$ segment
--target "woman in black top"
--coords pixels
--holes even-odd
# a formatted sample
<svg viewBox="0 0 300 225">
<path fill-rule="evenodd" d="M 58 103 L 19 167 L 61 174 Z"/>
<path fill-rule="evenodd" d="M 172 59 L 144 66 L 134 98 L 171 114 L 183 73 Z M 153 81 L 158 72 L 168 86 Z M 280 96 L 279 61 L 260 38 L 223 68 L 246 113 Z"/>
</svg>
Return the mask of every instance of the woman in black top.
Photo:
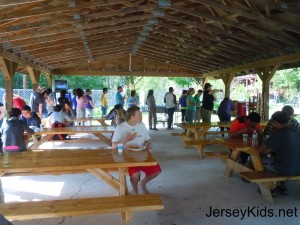
<svg viewBox="0 0 300 225">
<path fill-rule="evenodd" d="M 219 89 L 211 90 L 212 85 L 210 83 L 206 83 L 204 86 L 203 98 L 202 103 L 200 114 L 203 122 L 211 122 L 211 116 L 214 106 L 214 101 L 215 99 L 213 95 L 218 92 L 223 92 L 223 90 L 217 90 Z"/>
</svg>

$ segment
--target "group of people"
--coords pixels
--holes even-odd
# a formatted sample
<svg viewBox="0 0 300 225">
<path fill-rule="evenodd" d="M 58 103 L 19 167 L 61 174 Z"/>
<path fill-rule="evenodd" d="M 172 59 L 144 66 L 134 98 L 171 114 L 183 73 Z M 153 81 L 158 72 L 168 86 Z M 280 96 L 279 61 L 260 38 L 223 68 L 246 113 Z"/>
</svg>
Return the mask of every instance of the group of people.
<svg viewBox="0 0 300 225">
<path fill-rule="evenodd" d="M 240 137 L 244 134 L 253 135 L 253 133 L 258 133 L 258 144 L 257 149 L 262 156 L 262 160 L 266 170 L 278 173 L 284 175 L 300 175 L 300 153 L 298 145 L 300 137 L 300 126 L 297 120 L 293 117 L 294 109 L 290 106 L 284 106 L 281 111 L 277 111 L 273 115 L 264 130 L 260 125 L 261 117 L 258 113 L 254 112 L 249 113 L 249 115 L 236 118 L 232 124 L 229 133 L 229 138 L 235 138 Z M 282 195 L 287 195 L 288 191 L 285 182 L 280 182 L 278 186 L 273 190 L 278 190 Z M 250 160 L 249 155 L 245 153 L 240 154 L 239 162 L 243 164 L 249 164 Z"/>
<path fill-rule="evenodd" d="M 181 119 L 182 123 L 189 122 L 187 123 L 200 122 L 202 119 L 202 122 L 211 122 L 211 116 L 213 111 L 215 98 L 214 94 L 218 92 L 222 92 L 222 90 L 216 89 L 212 89 L 212 85 L 209 83 L 205 83 L 203 90 L 198 90 L 196 94 L 196 92 L 194 88 L 190 88 L 187 90 L 183 90 L 181 95 L 179 99 L 179 103 L 181 110 Z M 201 101 L 201 97 L 202 95 L 202 99 Z"/>
</svg>

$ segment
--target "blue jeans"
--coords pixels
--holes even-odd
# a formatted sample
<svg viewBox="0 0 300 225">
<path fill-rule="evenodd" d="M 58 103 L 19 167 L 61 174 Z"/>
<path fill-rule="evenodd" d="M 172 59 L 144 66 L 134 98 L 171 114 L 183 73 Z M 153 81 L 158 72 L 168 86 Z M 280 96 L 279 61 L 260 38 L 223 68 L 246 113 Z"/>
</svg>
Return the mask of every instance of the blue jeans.
<svg viewBox="0 0 300 225">
<path fill-rule="evenodd" d="M 102 116 L 106 116 L 108 108 L 109 107 L 105 106 L 107 107 L 101 106 Z"/>
<path fill-rule="evenodd" d="M 193 122 L 195 118 L 195 113 L 197 112 L 188 109 L 186 110 L 187 122 L 189 123 L 193 123 Z"/>
</svg>

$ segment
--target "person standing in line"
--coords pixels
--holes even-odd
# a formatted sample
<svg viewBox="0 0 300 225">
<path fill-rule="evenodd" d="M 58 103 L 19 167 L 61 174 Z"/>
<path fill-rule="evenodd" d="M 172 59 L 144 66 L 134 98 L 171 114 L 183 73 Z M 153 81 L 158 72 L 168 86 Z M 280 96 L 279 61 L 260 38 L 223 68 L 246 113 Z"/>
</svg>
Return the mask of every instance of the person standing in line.
<svg viewBox="0 0 300 225">
<path fill-rule="evenodd" d="M 156 105 L 155 99 L 154 96 L 154 91 L 149 89 L 146 101 L 146 105 L 148 106 L 149 118 L 149 128 L 150 130 L 154 130 L 158 131 L 157 127 L 156 129 L 157 122 Z M 153 128 L 152 126 L 153 124 Z"/>
<path fill-rule="evenodd" d="M 36 91 L 33 92 L 30 97 L 30 102 L 29 106 L 31 107 L 32 112 L 38 113 L 36 114 L 41 118 L 42 118 L 42 114 L 43 104 L 44 100 L 42 94 L 44 92 L 44 88 L 43 86 L 39 86 L 36 90 Z"/>
<path fill-rule="evenodd" d="M 78 118 L 84 118 L 85 116 L 85 111 L 84 104 L 88 102 L 87 101 L 84 95 L 84 91 L 80 88 L 78 88 L 77 91 L 76 102 L 77 100 L 76 116 Z M 79 124 L 77 125 L 80 125 L 80 121 Z"/>
<path fill-rule="evenodd" d="M 87 101 L 85 104 L 84 103 L 86 117 L 93 117 L 93 113 L 94 105 L 91 95 L 91 91 L 90 89 L 86 89 L 86 93 L 85 97 Z M 89 126 L 91 125 L 91 121 L 87 121 L 86 125 L 87 124 Z"/>
<path fill-rule="evenodd" d="M 193 95 L 195 94 L 195 92 L 194 88 L 189 88 L 188 92 L 187 93 L 187 100 L 186 98 L 187 109 L 186 114 L 187 112 L 187 122 L 189 123 L 193 123 L 195 118 L 196 108 L 196 103 L 195 99 Z"/>
<path fill-rule="evenodd" d="M 235 110 L 234 104 L 232 100 L 230 98 L 226 97 L 225 97 L 222 102 L 221 102 L 217 112 L 220 122 L 232 121 L 231 120 L 231 112 Z M 220 130 L 223 131 L 224 131 L 224 127 L 220 127 Z M 221 135 L 224 137 L 224 134 Z M 229 130 L 228 128 L 227 130 Z"/>
<path fill-rule="evenodd" d="M 108 102 L 107 98 L 108 88 L 103 88 L 103 92 L 100 98 L 100 99 L 101 106 L 102 116 L 106 116 L 107 114 L 108 106 Z"/>
<path fill-rule="evenodd" d="M 187 94 L 187 90 L 183 90 L 182 93 L 182 94 L 179 99 L 179 103 L 181 111 L 181 122 L 183 123 L 187 122 L 186 110 L 187 108 L 186 102 Z"/>
<path fill-rule="evenodd" d="M 116 105 L 119 104 L 121 104 L 124 108 L 125 101 L 125 97 L 126 99 L 125 94 L 123 97 L 121 93 L 123 92 L 123 88 L 124 87 L 120 86 L 117 88 L 117 92 L 115 97 L 115 101 Z"/>
<path fill-rule="evenodd" d="M 135 90 L 131 90 L 131 92 L 130 96 L 127 101 L 128 108 L 134 105 L 138 106 L 136 105 L 138 105 L 138 100 L 136 96 L 136 92 Z"/>
<path fill-rule="evenodd" d="M 71 101 L 72 99 L 72 109 L 74 113 L 75 118 L 76 116 L 76 112 L 77 104 L 76 97 L 77 93 L 77 89 L 73 89 L 72 93 L 73 95 Z"/>
<path fill-rule="evenodd" d="M 201 96 L 203 92 L 202 90 L 198 90 L 194 97 L 196 104 L 195 122 L 201 122 L 201 113 L 200 115 L 201 107 Z"/>
<path fill-rule="evenodd" d="M 50 88 L 46 90 L 45 96 L 46 106 L 47 108 L 48 116 L 52 114 L 50 113 L 53 113 L 54 108 L 55 104 L 54 96 L 51 88 Z"/>
<path fill-rule="evenodd" d="M 211 115 L 214 107 L 214 103 L 215 99 L 214 94 L 218 92 L 223 92 L 223 90 L 216 90 L 218 89 L 213 90 L 211 89 L 212 85 L 210 83 L 206 83 L 204 86 L 203 99 L 200 114 L 203 122 L 211 122 Z"/>
<path fill-rule="evenodd" d="M 165 102 L 168 115 L 168 125 L 167 129 L 169 130 L 173 130 L 175 128 L 172 128 L 173 122 L 173 118 L 175 110 L 176 104 L 176 97 L 173 93 L 174 91 L 173 87 L 169 87 L 169 92 L 165 95 L 164 99 L 164 103 Z"/>
</svg>

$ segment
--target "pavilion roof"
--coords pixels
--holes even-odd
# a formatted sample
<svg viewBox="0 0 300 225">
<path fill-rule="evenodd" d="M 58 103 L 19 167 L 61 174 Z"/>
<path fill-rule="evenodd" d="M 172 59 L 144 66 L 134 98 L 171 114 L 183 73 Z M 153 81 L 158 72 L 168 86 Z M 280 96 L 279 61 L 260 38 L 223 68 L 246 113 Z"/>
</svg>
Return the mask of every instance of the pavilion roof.
<svg viewBox="0 0 300 225">
<path fill-rule="evenodd" d="M 10 61 L 17 62 L 19 72 L 28 73 L 28 67 L 48 74 L 81 75 L 120 75 L 201 77 L 232 73 L 249 74 L 258 67 L 282 65 L 278 68 L 287 68 L 299 66 L 300 56 L 300 0 L 189 0 L 185 1 L 175 0 L 170 1 L 166 0 L 56 0 L 2 0 L 0 4 L 0 56 Z"/>
</svg>

